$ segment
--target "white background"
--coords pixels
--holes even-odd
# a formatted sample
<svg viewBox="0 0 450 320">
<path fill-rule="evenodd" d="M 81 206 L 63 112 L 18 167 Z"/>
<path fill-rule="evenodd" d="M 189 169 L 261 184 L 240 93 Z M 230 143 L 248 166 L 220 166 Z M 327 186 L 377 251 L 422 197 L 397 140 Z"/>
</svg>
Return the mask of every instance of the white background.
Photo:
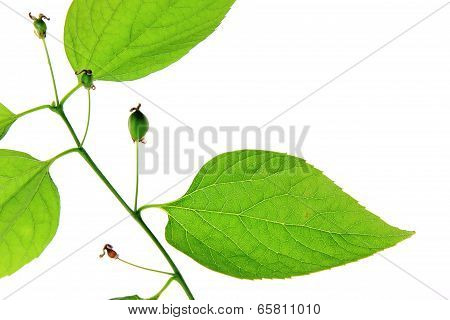
<svg viewBox="0 0 450 320">
<path fill-rule="evenodd" d="M 446 1 L 357 1 L 239 0 L 214 34 L 179 62 L 162 71 L 140 80 L 124 84 L 97 82 L 93 100 L 92 127 L 85 147 L 126 200 L 132 202 L 134 183 L 134 147 L 127 133 L 128 109 L 141 101 L 154 128 L 181 126 L 179 122 L 150 103 L 152 101 L 196 131 L 203 126 L 246 125 L 261 126 L 366 57 L 372 55 L 276 120 L 271 125 L 311 127 L 302 150 L 304 157 L 372 211 L 393 225 L 418 232 L 415 236 L 382 253 L 390 262 L 378 255 L 332 270 L 283 281 L 246 281 L 234 279 L 208 270 L 172 248 L 167 247 L 199 300 L 236 303 L 281 302 L 320 302 L 330 316 L 409 314 L 438 316 L 438 311 L 449 303 L 427 285 L 446 297 L 450 296 L 449 213 L 450 167 L 450 63 L 450 4 L 395 40 L 391 40 L 443 5 Z M 55 162 L 51 172 L 61 194 L 62 210 L 59 230 L 53 241 L 40 257 L 13 275 L 0 280 L 0 298 L 10 297 L 1 305 L 8 314 L 23 300 L 46 301 L 103 300 L 116 296 L 135 294 L 149 296 L 160 287 L 165 277 L 130 268 L 114 261 L 97 259 L 104 243 L 112 243 L 124 258 L 150 267 L 168 269 L 161 255 L 132 220 L 128 219 L 105 232 L 127 214 L 77 154 Z M 62 41 L 65 15 L 71 1 L 2 1 L 0 5 L 1 76 L 0 81 L 0 101 L 16 113 L 49 102 L 54 98 L 42 45 L 34 35 L 31 23 L 1 4 L 6 4 L 21 14 L 45 12 L 51 18 L 49 33 Z M 73 146 L 71 138 L 55 114 L 43 111 L 19 120 L 0 143 L 1 148 L 21 150 L 43 160 Z M 74 86 L 75 80 L 61 43 L 49 36 L 48 40 L 61 96 Z M 142 176 L 141 202 L 145 203 L 189 175 L 159 173 Z M 85 94 L 81 89 L 65 108 L 80 135 L 86 118 Z M 161 240 L 167 217 L 158 210 L 148 211 L 147 221 Z M 159 203 L 179 198 L 192 182 L 190 177 L 154 201 Z M 182 290 L 173 284 L 163 299 L 185 299 Z M 288 144 L 271 145 L 274 151 L 288 151 Z M 228 149 L 220 141 L 214 147 L 218 153 Z M 91 312 L 101 313 L 100 305 L 90 304 Z M 240 139 L 236 139 L 233 149 L 241 149 Z M 85 310 L 80 302 L 78 311 Z"/>
</svg>

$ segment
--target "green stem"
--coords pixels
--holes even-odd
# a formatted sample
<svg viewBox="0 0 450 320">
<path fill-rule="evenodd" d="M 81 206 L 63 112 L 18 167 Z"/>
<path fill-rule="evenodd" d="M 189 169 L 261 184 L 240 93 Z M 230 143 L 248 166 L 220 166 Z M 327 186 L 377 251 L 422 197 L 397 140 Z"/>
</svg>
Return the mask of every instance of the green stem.
<svg viewBox="0 0 450 320">
<path fill-rule="evenodd" d="M 193 300 L 194 298 L 180 272 L 167 252 L 152 232 L 147 226 L 142 219 L 139 211 L 136 210 L 137 206 L 137 199 L 135 202 L 135 210 L 131 209 L 105 176 L 82 146 L 88 130 L 86 130 L 82 143 L 78 138 L 70 122 L 64 112 L 63 107 L 64 104 L 70 96 L 80 88 L 82 84 L 78 83 L 73 89 L 66 94 L 60 102 L 59 100 L 55 78 L 53 69 L 45 38 L 43 38 L 43 43 L 51 75 L 56 102 L 56 106 L 51 109 L 59 114 L 66 125 L 78 148 L 70 149 L 49 160 L 50 163 L 52 163 L 61 157 L 69 153 L 78 152 L 85 160 L 122 205 L 144 230 L 154 242 L 166 259 L 174 271 L 174 277 L 183 288 L 189 298 Z M 39 110 L 37 109 L 24 112 L 22 115 Z M 90 113 L 90 95 L 89 97 L 89 115 Z M 89 118 L 88 120 L 88 127 L 89 125 Z M 136 193 L 136 200 L 137 198 L 137 191 Z"/>
<path fill-rule="evenodd" d="M 177 280 L 184 290 L 186 294 L 190 300 L 195 300 L 181 273 L 165 249 L 153 233 L 148 227 L 142 219 L 139 211 L 136 212 L 130 208 L 127 204 L 114 188 L 95 163 L 90 157 L 84 148 L 79 148 L 79 152 L 80 154 L 108 188 L 115 196 L 122 205 L 142 228 L 152 240 L 161 252 L 173 270 Z"/>
<path fill-rule="evenodd" d="M 172 277 L 168 279 L 166 283 L 159 292 L 150 298 L 145 300 L 158 300 L 162 294 L 169 286 L 173 280 L 177 280 L 176 279 L 175 277 Z"/>
<path fill-rule="evenodd" d="M 91 158 L 85 149 L 79 146 L 78 151 L 79 153 L 84 159 L 87 163 L 103 182 L 122 205 L 128 212 L 131 216 L 135 214 L 133 210 L 125 201 L 112 185 L 95 163 Z"/>
<path fill-rule="evenodd" d="M 25 111 L 16 115 L 17 118 L 19 118 L 26 115 L 40 110 L 47 109 L 53 107 L 50 105 L 41 105 L 43 106 L 36 107 Z"/>
<path fill-rule="evenodd" d="M 124 263 L 134 267 L 148 271 L 164 274 L 173 276 L 174 274 L 172 273 L 158 270 L 144 267 L 137 265 L 127 261 L 120 258 L 118 258 L 116 259 Z"/>
<path fill-rule="evenodd" d="M 135 142 L 136 150 L 136 180 L 135 195 L 134 208 L 134 212 L 137 212 L 138 197 L 139 191 L 139 141 L 137 141 Z"/>
<path fill-rule="evenodd" d="M 135 211 L 127 204 L 98 167 L 86 151 L 81 145 L 69 121 L 66 116 L 62 107 L 58 107 L 55 111 L 62 117 L 78 147 L 78 152 L 84 159 L 92 169 L 104 183 L 112 193 L 127 211 L 135 220 L 147 234 L 161 252 L 173 270 L 177 281 L 181 286 L 190 300 L 194 300 L 194 297 L 191 292 L 181 273 L 168 253 L 153 233 L 143 221 L 139 211 Z"/>
<path fill-rule="evenodd" d="M 133 217 L 137 222 L 144 230 L 147 234 L 153 241 L 158 248 L 166 259 L 169 264 L 174 272 L 177 281 L 181 286 L 190 300 L 194 300 L 194 297 L 183 277 L 181 273 L 165 249 L 153 233 L 148 227 L 142 219 L 140 213 L 133 215 Z"/>
<path fill-rule="evenodd" d="M 82 84 L 80 83 L 78 83 L 75 87 L 68 92 L 61 100 L 59 104 L 60 105 L 64 105 L 64 104 L 71 96 L 72 95 L 80 88 L 81 88 Z"/>
<path fill-rule="evenodd" d="M 83 138 L 81 142 L 81 146 L 83 146 L 86 139 L 89 128 L 90 123 L 91 109 L 91 99 L 90 90 L 87 90 L 88 94 L 88 114 L 86 126 L 85 132 Z"/>
<path fill-rule="evenodd" d="M 54 111 L 60 116 L 66 125 L 76 144 L 78 148 L 81 148 L 81 143 L 76 134 L 70 122 L 65 114 L 64 110 L 63 110 L 62 106 L 58 106 L 60 107 L 56 107 Z"/>
<path fill-rule="evenodd" d="M 48 64 L 49 66 L 52 80 L 55 97 L 56 101 L 56 105 L 58 105 L 60 104 L 59 100 L 58 95 L 55 78 L 53 69 L 49 53 L 46 42 L 45 37 L 42 39 L 45 50 L 46 55 Z"/>
</svg>

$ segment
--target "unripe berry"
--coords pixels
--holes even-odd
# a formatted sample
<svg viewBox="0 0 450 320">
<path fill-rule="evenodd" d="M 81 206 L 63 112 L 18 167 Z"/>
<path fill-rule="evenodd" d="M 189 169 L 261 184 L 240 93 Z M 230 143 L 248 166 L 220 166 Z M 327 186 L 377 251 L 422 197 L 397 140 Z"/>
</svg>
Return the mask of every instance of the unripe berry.
<svg viewBox="0 0 450 320">
<path fill-rule="evenodd" d="M 145 136 L 149 129 L 149 122 L 146 116 L 139 110 L 141 106 L 139 103 L 138 107 L 134 108 L 130 110 L 132 113 L 130 116 L 128 121 L 129 131 L 133 141 L 137 141 L 142 142 Z"/>
<path fill-rule="evenodd" d="M 78 75 L 80 83 L 87 89 L 91 89 L 95 90 L 95 87 L 93 83 L 94 81 L 92 70 L 82 70 L 78 72 L 76 72 L 76 75 Z"/>
<path fill-rule="evenodd" d="M 35 32 L 37 36 L 41 39 L 44 39 L 46 36 L 47 26 L 45 22 L 44 23 L 44 19 L 49 20 L 51 20 L 49 18 L 42 14 L 39 14 L 39 16 L 37 18 L 30 14 L 32 13 L 30 11 L 29 16 L 33 21 L 33 24 L 35 28 Z"/>
</svg>

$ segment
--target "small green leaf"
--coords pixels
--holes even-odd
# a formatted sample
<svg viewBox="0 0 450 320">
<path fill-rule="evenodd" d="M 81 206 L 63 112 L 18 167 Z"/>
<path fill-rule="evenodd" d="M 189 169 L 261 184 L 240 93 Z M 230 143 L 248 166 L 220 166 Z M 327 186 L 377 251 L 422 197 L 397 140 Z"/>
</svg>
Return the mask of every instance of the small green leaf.
<svg viewBox="0 0 450 320">
<path fill-rule="evenodd" d="M 92 69 L 95 80 L 120 81 L 135 80 L 162 69 L 179 60 L 214 31 L 223 19 L 235 0 L 154 0 L 150 1 L 136 0 L 74 0 L 68 12 L 66 20 L 64 41 L 67 56 L 74 70 L 79 71 L 85 69 Z"/>
<path fill-rule="evenodd" d="M 12 124 L 16 121 L 17 117 L 17 116 L 8 109 L 1 103 L 0 104 L 0 140 L 5 136 L 9 129 Z"/>
<path fill-rule="evenodd" d="M 169 221 L 166 228 L 166 239 L 173 246 L 208 268 L 234 277 L 248 279 L 271 278 L 285 278 L 317 272 L 364 258 L 393 245 L 411 236 L 414 232 L 404 231 L 389 225 L 360 205 L 318 170 L 299 158 L 274 152 L 249 150 L 222 154 L 205 165 L 196 177 L 187 193 L 177 201 L 159 206 L 169 213 Z"/>
<path fill-rule="evenodd" d="M 0 277 L 12 274 L 29 262 L 40 255 L 55 235 L 59 223 L 60 201 L 58 191 L 49 174 L 49 162 L 44 162 L 37 160 L 25 153 L 8 150 L 0 150 Z"/>
<path fill-rule="evenodd" d="M 137 295 L 132 295 L 134 296 L 128 296 L 113 298 L 109 300 L 146 300 L 142 298 Z"/>
</svg>

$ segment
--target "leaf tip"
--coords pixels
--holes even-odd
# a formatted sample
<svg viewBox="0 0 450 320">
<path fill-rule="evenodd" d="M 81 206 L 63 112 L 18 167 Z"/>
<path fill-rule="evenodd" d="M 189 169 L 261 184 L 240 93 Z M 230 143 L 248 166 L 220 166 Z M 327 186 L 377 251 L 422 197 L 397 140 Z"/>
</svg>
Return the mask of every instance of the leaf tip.
<svg viewBox="0 0 450 320">
<path fill-rule="evenodd" d="M 401 233 L 402 238 L 403 239 L 399 241 L 401 241 L 406 240 L 410 238 L 416 234 L 416 231 L 402 230 L 401 229 L 402 235 Z"/>
<path fill-rule="evenodd" d="M 408 238 L 411 237 L 416 234 L 416 231 L 406 231 Z"/>
</svg>

